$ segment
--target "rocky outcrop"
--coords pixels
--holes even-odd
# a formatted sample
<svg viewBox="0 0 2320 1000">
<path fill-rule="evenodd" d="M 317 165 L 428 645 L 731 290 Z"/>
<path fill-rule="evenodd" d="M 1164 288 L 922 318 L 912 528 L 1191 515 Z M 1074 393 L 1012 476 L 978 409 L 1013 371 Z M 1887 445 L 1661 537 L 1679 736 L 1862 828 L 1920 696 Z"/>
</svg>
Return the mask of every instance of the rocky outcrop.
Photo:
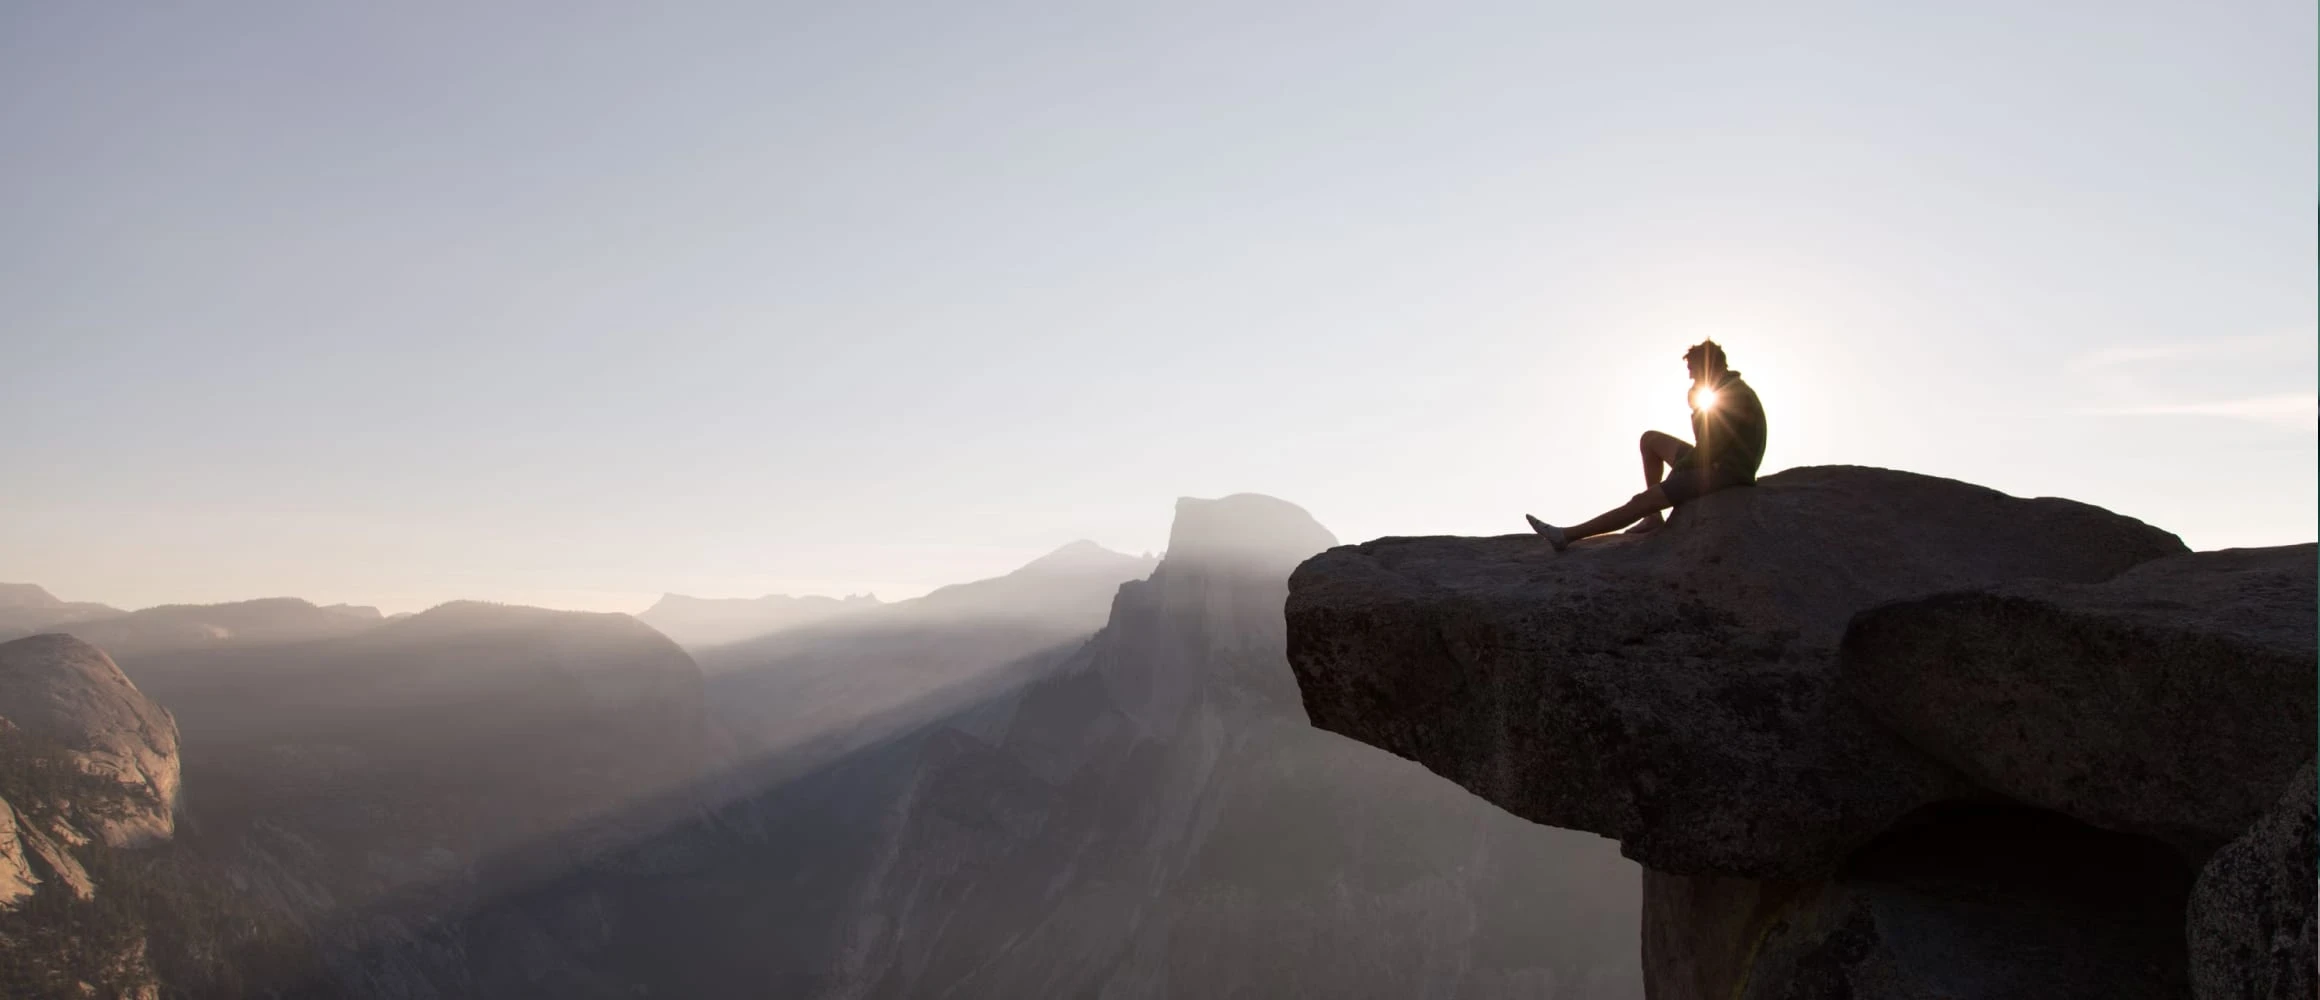
<svg viewBox="0 0 2320 1000">
<path fill-rule="evenodd" d="M 141 876 L 147 857 L 175 834 L 180 771 L 177 728 L 171 716 L 137 689 L 105 653 L 71 636 L 44 634 L 0 644 L 0 994 L 11 996 L 159 996 L 159 977 L 148 954 L 151 926 L 140 902 L 166 896 Z"/>
<path fill-rule="evenodd" d="M 1313 722 L 1414 758 L 1523 817 L 1620 838 L 1623 852 L 1645 862 L 1644 968 L 1652 997 L 2182 997 L 2196 973 L 2208 996 L 2311 995 L 2311 781 L 2314 729 L 2314 548 L 2189 554 L 2171 534 L 2079 503 L 2011 498 L 1969 485 L 1872 469 L 1794 469 L 1690 504 L 1657 533 L 1584 542 L 1559 556 L 1534 539 L 1387 539 L 1328 552 L 1299 567 L 1286 608 L 1290 657 Z M 2245 832 L 2300 764 L 2304 800 L 2283 805 L 2211 864 L 2191 905 L 2192 875 L 2219 843 Z"/>
<path fill-rule="evenodd" d="M 142 694 L 103 651 L 70 636 L 50 633 L 0 644 L 0 717 L 34 739 L 60 747 L 79 771 L 115 782 L 119 793 L 102 802 L 76 802 L 68 812 L 72 824 L 112 847 L 138 846 L 167 839 L 174 833 L 180 781 L 177 726 L 169 713 Z"/>
<path fill-rule="evenodd" d="M 1390 538 L 1324 552 L 1296 570 L 1286 608 L 1289 656 L 1313 724 L 1403 754 L 1530 820 L 1615 837 L 1627 855 L 1663 872 L 1796 879 L 1832 875 L 1846 856 L 1914 810 L 1968 792 L 1961 774 L 1903 742 L 1835 692 L 1837 644 L 1855 612 L 1900 598 L 2034 577 L 2094 583 L 2147 560 L 2186 551 L 2174 535 L 2087 505 L 2059 499 L 2023 500 L 1959 482 L 1871 468 L 1807 468 L 1767 476 L 1754 488 L 1716 493 L 1688 506 L 1657 533 L 1586 541 L 1559 555 L 1535 538 Z"/>
<path fill-rule="evenodd" d="M 2315 545 L 2205 552 L 2148 562 L 2105 582 L 2075 585 L 2040 580 L 1897 603 L 1864 612 L 1843 641 L 1843 686 L 1878 722 L 1986 789 L 2102 827 L 2154 837 L 2198 859 L 2235 836 L 2272 806 L 2286 777 L 2314 757 L 2320 698 L 2315 685 Z"/>
<path fill-rule="evenodd" d="M 2320 838 L 2316 838 L 2315 768 L 2309 761 L 2286 785 L 2286 791 L 2274 808 L 2243 835 L 2216 853 L 2200 876 L 2191 899 L 2188 923 L 2190 975 L 2198 1000 L 2307 1000 L 2320 992 L 2315 919 L 2316 858 L 2320 858 Z"/>
</svg>

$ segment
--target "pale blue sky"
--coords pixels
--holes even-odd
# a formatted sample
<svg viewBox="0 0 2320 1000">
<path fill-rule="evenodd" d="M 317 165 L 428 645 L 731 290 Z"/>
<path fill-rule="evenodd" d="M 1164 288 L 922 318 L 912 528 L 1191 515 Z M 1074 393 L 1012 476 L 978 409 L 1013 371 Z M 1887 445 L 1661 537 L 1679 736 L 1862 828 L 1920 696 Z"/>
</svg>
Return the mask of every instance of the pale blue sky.
<svg viewBox="0 0 2320 1000">
<path fill-rule="evenodd" d="M 2312 540 L 2316 517 L 2315 216 L 2320 210 L 2313 4 L 2267 3 L 1647 4 L 5 4 L 0 26 L 0 577 L 121 605 L 288 594 L 411 609 L 456 596 L 634 611 L 656 593 L 911 592 L 1002 571 L 1080 536 L 1131 552 L 1163 547 L 1173 498 L 1256 490 L 1303 504 L 1339 535 L 1520 532 L 1524 511 L 1572 522 L 1634 491 L 1636 433 L 1684 429 L 1682 346 L 1713 333 L 1765 397 L 1773 434 L 1766 468 L 1833 462 L 1892 466 L 2094 502 L 2165 526 L 2199 548 Z"/>
</svg>

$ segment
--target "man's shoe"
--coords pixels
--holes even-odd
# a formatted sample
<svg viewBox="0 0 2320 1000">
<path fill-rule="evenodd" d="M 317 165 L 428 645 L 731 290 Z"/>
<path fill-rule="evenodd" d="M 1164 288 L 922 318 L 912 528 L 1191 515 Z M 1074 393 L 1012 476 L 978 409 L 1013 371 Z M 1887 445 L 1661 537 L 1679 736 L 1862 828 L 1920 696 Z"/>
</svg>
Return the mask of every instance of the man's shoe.
<svg viewBox="0 0 2320 1000">
<path fill-rule="evenodd" d="M 1526 514 L 1526 519 L 1535 532 L 1545 537 L 1553 548 L 1558 552 L 1564 551 L 1569 543 L 1564 532 L 1561 528 L 1543 522 L 1533 516 Z"/>
</svg>

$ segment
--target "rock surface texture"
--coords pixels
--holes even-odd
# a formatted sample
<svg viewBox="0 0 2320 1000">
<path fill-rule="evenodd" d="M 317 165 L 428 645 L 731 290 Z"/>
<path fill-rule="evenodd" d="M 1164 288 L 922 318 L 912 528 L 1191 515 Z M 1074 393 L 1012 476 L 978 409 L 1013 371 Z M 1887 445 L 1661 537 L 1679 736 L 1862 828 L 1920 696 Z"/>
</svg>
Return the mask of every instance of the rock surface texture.
<svg viewBox="0 0 2320 1000">
<path fill-rule="evenodd" d="M 1947 594 L 1875 608 L 1857 618 L 1844 643 L 1843 685 L 1880 723 L 1986 789 L 2105 828 L 2153 836 L 2199 858 L 2237 835 L 2273 805 L 2287 777 L 2313 757 L 2320 716 L 2315 703 L 2315 545 L 2206 552 L 2153 561 L 2097 584 L 2025 581 L 1986 591 Z"/>
<path fill-rule="evenodd" d="M 2316 974 L 2315 924 L 2316 856 L 2320 856 L 2320 843 L 2315 834 L 2315 769 L 2309 761 L 2290 781 L 2277 806 L 2242 836 L 2216 853 L 2200 876 L 2191 899 L 2188 928 L 2191 978 L 2198 1000 L 2303 1000 L 2320 993 L 2320 974 Z"/>
<path fill-rule="evenodd" d="M 108 778 L 122 786 L 116 808 L 85 808 L 74 819 L 91 835 L 114 847 L 139 846 L 169 838 L 174 832 L 180 780 L 177 727 L 170 714 L 141 693 L 104 652 L 69 635 L 45 634 L 0 644 L 0 716 L 31 737 L 62 747 L 82 773 Z"/>
<path fill-rule="evenodd" d="M 180 782 L 179 733 L 172 716 L 138 689 L 105 653 L 69 635 L 43 634 L 0 644 L 0 995 L 159 997 L 160 978 L 148 955 L 149 926 L 136 911 L 142 885 L 123 884 L 141 864 L 126 858 L 135 849 L 159 847 L 175 835 Z"/>
<path fill-rule="evenodd" d="M 1849 853 L 1914 809 L 1964 792 L 1962 776 L 1875 725 L 1856 705 L 1833 697 L 1838 640 L 1856 611 L 1901 598 L 2036 577 L 2091 583 L 2185 548 L 2173 535 L 2085 504 L 2053 499 L 2023 500 L 1964 483 L 1871 468 L 1804 468 L 1766 477 L 1756 487 L 1713 494 L 1684 509 L 1657 533 L 1586 541 L 1559 555 L 1535 537 L 1390 538 L 1324 552 L 1295 571 L 1286 608 L 1290 659 L 1314 724 L 1414 759 L 1524 818 L 1620 839 L 1625 854 L 1663 872 L 1799 879 L 1829 875 Z"/>
<path fill-rule="evenodd" d="M 2311 789 L 2304 788 L 2302 873 L 2290 869 L 2294 804 L 2283 805 L 2211 865 L 2191 906 L 2193 873 L 2277 802 L 2284 780 L 2314 757 L 2314 547 L 2190 554 L 2172 534 L 2079 502 L 2011 497 L 1967 484 L 1882 469 L 1796 468 L 1690 504 L 1657 533 L 1588 540 L 1559 555 L 1535 538 L 1390 538 L 1322 553 L 1296 570 L 1286 606 L 1289 657 L 1313 723 L 1414 759 L 1521 817 L 1616 838 L 1646 868 L 1642 943 L 1651 997 L 2183 997 L 2194 972 L 2234 984 L 2289 982 L 2302 993 L 2209 991 L 2202 996 L 2311 996 Z"/>
</svg>

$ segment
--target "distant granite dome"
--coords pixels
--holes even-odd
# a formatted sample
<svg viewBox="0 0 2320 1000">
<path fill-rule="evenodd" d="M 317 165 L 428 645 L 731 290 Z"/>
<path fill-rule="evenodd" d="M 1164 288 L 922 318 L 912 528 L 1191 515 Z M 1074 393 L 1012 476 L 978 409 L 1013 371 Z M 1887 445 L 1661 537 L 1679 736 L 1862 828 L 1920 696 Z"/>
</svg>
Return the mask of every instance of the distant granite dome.
<svg viewBox="0 0 2320 1000">
<path fill-rule="evenodd" d="M 171 715 L 137 689 L 103 652 L 69 635 L 45 634 L 0 644 L 0 838 L 0 920 L 6 920 L 6 961 L 0 964 L 0 991 L 8 995 L 156 997 L 164 994 L 153 945 L 157 937 L 146 904 L 157 896 L 155 871 L 176 871 L 172 857 L 128 860 L 128 850 L 155 846 L 176 834 L 181 771 L 178 732 Z M 206 888 L 171 898 L 222 898 Z M 55 969 L 73 969 L 62 983 L 42 973 Z"/>
<path fill-rule="evenodd" d="M 180 784 L 179 731 L 171 715 L 143 694 L 102 650 L 66 634 L 44 634 L 0 644 L 0 717 L 32 737 L 62 748 L 82 772 L 116 781 L 123 793 L 116 803 L 95 803 L 73 814 L 74 825 L 112 846 L 137 846 L 170 838 L 174 832 Z"/>
</svg>

